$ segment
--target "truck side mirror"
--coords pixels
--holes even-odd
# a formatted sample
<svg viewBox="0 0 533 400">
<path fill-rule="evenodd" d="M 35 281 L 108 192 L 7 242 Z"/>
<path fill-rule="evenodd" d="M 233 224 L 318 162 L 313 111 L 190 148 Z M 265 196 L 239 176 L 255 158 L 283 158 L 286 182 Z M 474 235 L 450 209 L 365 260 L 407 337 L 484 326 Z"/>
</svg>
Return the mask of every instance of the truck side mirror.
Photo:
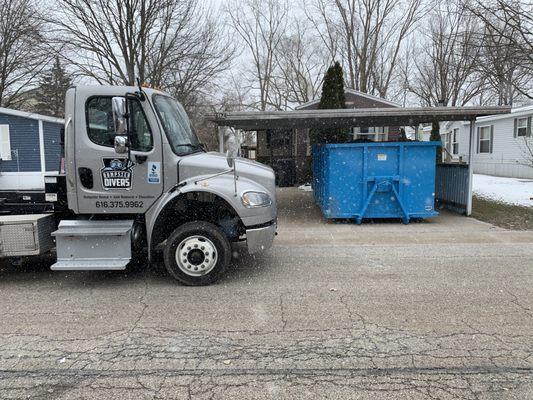
<svg viewBox="0 0 533 400">
<path fill-rule="evenodd" d="M 119 154 L 123 154 L 128 152 L 128 140 L 127 136 L 119 135 L 118 135 L 114 137 L 114 148 L 116 153 Z"/>
<path fill-rule="evenodd" d="M 123 97 L 112 97 L 112 109 L 114 125 L 116 135 L 127 135 L 127 114 L 126 99 Z"/>
</svg>

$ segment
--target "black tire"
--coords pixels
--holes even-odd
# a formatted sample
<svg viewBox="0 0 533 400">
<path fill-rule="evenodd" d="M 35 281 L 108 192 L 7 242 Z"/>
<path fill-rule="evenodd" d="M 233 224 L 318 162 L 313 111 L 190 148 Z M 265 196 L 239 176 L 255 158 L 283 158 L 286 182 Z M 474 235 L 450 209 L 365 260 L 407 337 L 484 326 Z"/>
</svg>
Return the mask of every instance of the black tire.
<svg viewBox="0 0 533 400">
<path fill-rule="evenodd" d="M 217 281 L 223 273 L 231 260 L 231 246 L 225 234 L 216 226 L 210 223 L 202 221 L 194 221 L 182 225 L 175 229 L 167 239 L 164 251 L 164 261 L 167 271 L 177 280 L 186 285 L 195 286 L 202 286 L 211 284 Z M 217 250 L 210 253 L 217 256 L 214 262 L 215 256 L 211 257 L 211 267 L 207 272 L 193 271 L 202 268 L 196 268 L 205 265 L 203 259 L 200 265 L 195 265 L 189 258 L 193 251 L 201 252 L 197 249 L 193 249 L 189 252 L 183 247 L 183 257 L 187 262 L 186 267 L 181 261 L 179 266 L 176 257 L 176 252 L 180 244 L 203 239 L 207 240 L 209 249 L 213 247 Z M 200 256 L 209 261 L 202 253 Z M 184 256 L 185 252 L 189 255 Z"/>
</svg>

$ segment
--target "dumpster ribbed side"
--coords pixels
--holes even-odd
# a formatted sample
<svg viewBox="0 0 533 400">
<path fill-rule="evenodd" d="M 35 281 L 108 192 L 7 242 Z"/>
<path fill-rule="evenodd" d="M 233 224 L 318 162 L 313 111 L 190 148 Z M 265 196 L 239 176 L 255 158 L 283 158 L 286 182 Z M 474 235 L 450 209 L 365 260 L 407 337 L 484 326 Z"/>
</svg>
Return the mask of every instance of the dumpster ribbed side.
<svg viewBox="0 0 533 400">
<path fill-rule="evenodd" d="M 326 218 L 352 218 L 359 223 L 365 218 L 400 218 L 407 223 L 412 218 L 428 218 L 439 214 L 434 210 L 435 190 L 435 152 L 438 142 L 373 142 L 369 143 L 329 144 L 315 147 L 313 153 L 314 192 L 315 199 Z"/>
</svg>

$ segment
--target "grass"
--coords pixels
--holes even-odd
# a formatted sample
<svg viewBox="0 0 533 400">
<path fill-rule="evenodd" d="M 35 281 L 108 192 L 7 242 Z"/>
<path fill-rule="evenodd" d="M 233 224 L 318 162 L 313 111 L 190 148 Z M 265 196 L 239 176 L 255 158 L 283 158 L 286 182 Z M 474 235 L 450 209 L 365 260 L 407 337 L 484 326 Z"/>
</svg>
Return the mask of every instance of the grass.
<svg viewBox="0 0 533 400">
<path fill-rule="evenodd" d="M 533 230 L 533 208 L 511 205 L 488 200 L 474 196 L 473 200 L 472 217 L 482 221 L 487 222 L 502 228 L 517 230 Z"/>
</svg>

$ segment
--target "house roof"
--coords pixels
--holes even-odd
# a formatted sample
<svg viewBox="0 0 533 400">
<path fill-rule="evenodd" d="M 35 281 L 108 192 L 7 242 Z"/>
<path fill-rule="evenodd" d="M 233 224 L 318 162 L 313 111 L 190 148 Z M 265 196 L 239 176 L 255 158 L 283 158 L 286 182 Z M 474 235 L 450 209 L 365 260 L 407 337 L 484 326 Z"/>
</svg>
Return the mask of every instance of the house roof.
<svg viewBox="0 0 533 400">
<path fill-rule="evenodd" d="M 29 112 L 0 107 L 0 114 L 10 115 L 20 117 L 37 120 L 40 120 L 53 123 L 64 124 L 64 119 L 48 116 L 38 114 Z"/>
<path fill-rule="evenodd" d="M 510 112 L 502 115 L 500 114 L 484 116 L 481 116 L 476 119 L 476 122 L 489 122 L 497 120 L 500 120 L 508 118 L 517 118 L 519 117 L 533 115 L 533 105 L 529 105 L 527 106 L 512 108 Z M 447 129 L 451 126 L 453 122 L 458 122 L 456 121 L 447 121 L 444 125 L 445 129 Z M 466 122 L 459 125 L 464 125 L 469 124 Z"/>
<path fill-rule="evenodd" d="M 477 121 L 482 121 L 484 122 L 496 120 L 508 118 L 514 118 L 522 116 L 531 115 L 533 114 L 533 105 L 529 105 L 527 106 L 520 107 L 514 108 L 512 108 L 510 113 L 506 115 L 493 115 L 482 117 L 477 118 Z"/>
<path fill-rule="evenodd" d="M 371 100 L 385 104 L 395 107 L 401 107 L 401 105 L 397 103 L 387 100 L 383 98 L 366 93 L 353 89 L 345 88 L 345 93 L 351 94 L 357 96 L 363 97 L 367 99 Z M 311 101 L 304 103 L 300 105 L 295 108 L 297 110 L 301 110 L 313 105 L 320 103 L 320 99 L 316 99 Z"/>
<path fill-rule="evenodd" d="M 384 108 L 346 109 L 324 110 L 269 111 L 259 112 L 237 112 L 219 113 L 207 117 L 220 126 L 227 126 L 247 130 L 306 128 L 318 127 L 323 128 L 328 128 L 362 126 L 384 126 L 393 125 L 398 126 L 415 125 L 420 123 L 438 121 L 467 121 L 474 120 L 478 117 L 499 114 L 507 114 L 511 111 L 510 107 L 423 107 L 399 108 L 388 107 Z"/>
</svg>

